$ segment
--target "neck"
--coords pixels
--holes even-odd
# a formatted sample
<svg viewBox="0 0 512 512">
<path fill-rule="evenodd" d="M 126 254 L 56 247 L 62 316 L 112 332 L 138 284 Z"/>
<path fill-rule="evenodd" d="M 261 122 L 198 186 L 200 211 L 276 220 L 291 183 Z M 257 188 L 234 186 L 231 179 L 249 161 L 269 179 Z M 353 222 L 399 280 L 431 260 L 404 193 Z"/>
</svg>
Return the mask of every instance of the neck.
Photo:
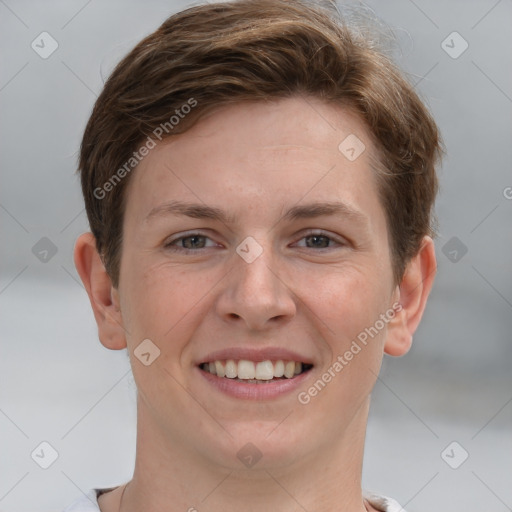
<svg viewBox="0 0 512 512">
<path fill-rule="evenodd" d="M 334 443 L 320 444 L 310 453 L 306 453 L 285 464 L 263 464 L 264 458 L 250 470 L 213 463 L 202 453 L 198 453 L 182 442 L 177 442 L 163 432 L 151 421 L 151 417 L 140 399 L 138 404 L 137 455 L 133 479 L 127 487 L 122 500 L 122 512 L 134 512 L 140 510 L 147 512 L 203 511 L 214 512 L 233 512 L 241 510 L 279 510 L 285 512 L 309 510 L 323 510 L 327 512 L 363 512 L 367 510 L 363 501 L 361 487 L 362 460 L 369 403 L 369 399 L 362 404 L 358 413 L 345 432 Z"/>
</svg>

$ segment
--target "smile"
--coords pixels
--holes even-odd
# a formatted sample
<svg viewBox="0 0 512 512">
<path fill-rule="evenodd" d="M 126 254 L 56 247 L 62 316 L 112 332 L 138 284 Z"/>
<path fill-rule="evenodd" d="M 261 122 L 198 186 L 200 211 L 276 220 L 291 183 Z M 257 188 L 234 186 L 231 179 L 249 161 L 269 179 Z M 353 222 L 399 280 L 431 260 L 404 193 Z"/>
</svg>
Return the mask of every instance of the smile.
<svg viewBox="0 0 512 512">
<path fill-rule="evenodd" d="M 242 359 L 238 360 L 229 359 L 225 361 L 218 360 L 211 362 L 203 363 L 199 366 L 202 370 L 219 377 L 226 378 L 248 383 L 267 383 L 273 380 L 286 378 L 290 379 L 307 371 L 312 367 L 312 365 L 300 362 L 279 360 L 275 361 L 268 360 L 257 362 Z"/>
<path fill-rule="evenodd" d="M 219 391 L 230 396 L 241 399 L 263 400 L 274 399 L 297 389 L 310 375 L 313 365 L 308 363 L 285 360 L 275 360 L 253 361 L 245 359 L 228 359 L 205 362 L 198 365 L 197 369 L 207 382 Z"/>
</svg>

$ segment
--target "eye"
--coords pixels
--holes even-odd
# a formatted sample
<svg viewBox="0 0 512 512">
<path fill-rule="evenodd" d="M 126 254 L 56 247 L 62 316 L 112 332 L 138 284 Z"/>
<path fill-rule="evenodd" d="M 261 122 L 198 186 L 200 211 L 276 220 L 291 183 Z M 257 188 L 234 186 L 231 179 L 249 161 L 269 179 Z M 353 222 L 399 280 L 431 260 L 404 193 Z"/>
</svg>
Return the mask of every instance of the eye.
<svg viewBox="0 0 512 512">
<path fill-rule="evenodd" d="M 310 233 L 306 235 L 302 238 L 297 246 L 309 248 L 324 249 L 334 248 L 337 246 L 343 246 L 347 244 L 342 240 L 331 236 L 321 232 L 319 233 Z M 300 242 L 305 241 L 305 244 Z"/>
<path fill-rule="evenodd" d="M 209 247 L 217 245 L 211 241 L 208 237 L 200 233 L 192 233 L 175 239 L 167 242 L 164 247 L 167 249 L 179 251 L 195 251 L 199 249 L 203 249 Z M 210 245 L 206 245 L 209 240 L 211 243 Z"/>
<path fill-rule="evenodd" d="M 164 246 L 165 249 L 180 252 L 197 252 L 202 249 L 219 246 L 204 234 L 195 232 L 167 241 Z M 333 249 L 347 245 L 343 239 L 321 232 L 312 232 L 303 236 L 295 245 L 301 247 L 317 249 Z"/>
</svg>

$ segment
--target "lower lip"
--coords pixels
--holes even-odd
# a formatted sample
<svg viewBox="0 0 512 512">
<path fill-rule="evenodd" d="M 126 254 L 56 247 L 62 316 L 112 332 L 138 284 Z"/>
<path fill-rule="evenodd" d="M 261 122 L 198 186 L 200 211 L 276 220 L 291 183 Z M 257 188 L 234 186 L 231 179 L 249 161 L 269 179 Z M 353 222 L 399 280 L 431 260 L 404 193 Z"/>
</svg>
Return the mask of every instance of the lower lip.
<svg viewBox="0 0 512 512">
<path fill-rule="evenodd" d="M 273 399 L 291 392 L 297 389 L 309 376 L 312 369 L 295 376 L 290 379 L 281 379 L 261 384 L 240 382 L 234 379 L 230 379 L 225 377 L 219 377 L 196 367 L 200 374 L 212 385 L 222 392 L 235 398 L 259 400 Z"/>
</svg>

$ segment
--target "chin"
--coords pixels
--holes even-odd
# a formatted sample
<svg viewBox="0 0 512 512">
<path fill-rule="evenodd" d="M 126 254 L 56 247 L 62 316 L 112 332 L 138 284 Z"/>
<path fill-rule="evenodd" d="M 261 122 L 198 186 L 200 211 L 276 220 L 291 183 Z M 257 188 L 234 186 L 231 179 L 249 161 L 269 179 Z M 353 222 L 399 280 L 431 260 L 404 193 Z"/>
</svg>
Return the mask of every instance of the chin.
<svg viewBox="0 0 512 512">
<path fill-rule="evenodd" d="M 221 447 L 220 463 L 235 470 L 248 469 L 268 470 L 286 467 L 304 458 L 308 453 L 307 439 L 312 439 L 313 435 L 302 435 L 298 438 L 296 425 L 292 432 L 286 425 L 285 415 L 278 421 L 265 421 L 259 420 L 238 422 L 231 425 L 227 428 L 231 435 L 225 446 Z M 309 451 L 313 450 L 311 446 Z"/>
</svg>

